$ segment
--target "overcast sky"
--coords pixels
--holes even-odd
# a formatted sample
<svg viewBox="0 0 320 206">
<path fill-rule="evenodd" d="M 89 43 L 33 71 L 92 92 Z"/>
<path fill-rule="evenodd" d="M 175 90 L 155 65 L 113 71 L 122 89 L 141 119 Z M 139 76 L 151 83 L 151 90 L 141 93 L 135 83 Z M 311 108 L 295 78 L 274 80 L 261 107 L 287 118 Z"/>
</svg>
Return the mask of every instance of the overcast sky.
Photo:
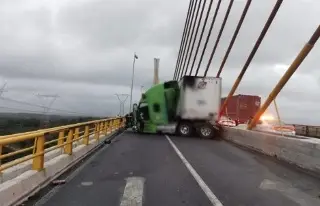
<svg viewBox="0 0 320 206">
<path fill-rule="evenodd" d="M 172 80 L 188 5 L 188 0 L 42 0 L 0 0 L 0 85 L 7 83 L 6 91 L 2 97 L 39 104 L 48 104 L 50 99 L 36 97 L 35 94 L 58 94 L 59 98 L 54 102 L 53 107 L 91 115 L 116 115 L 119 111 L 119 103 L 114 93 L 130 93 L 133 53 L 136 52 L 139 57 L 136 64 L 133 100 L 138 101 L 142 87 L 147 88 L 152 84 L 154 56 L 160 58 L 160 81 Z M 282 5 L 272 25 L 236 93 L 260 95 L 264 100 L 300 50 L 320 23 L 320 0 L 285 0 Z M 312 124 L 320 125 L 320 111 L 319 107 L 320 97 L 320 43 L 318 43 L 277 98 L 281 117 L 285 122 Z M 276 0 L 253 0 L 247 16 L 222 74 L 224 96 L 229 91 L 252 48 Z M 235 0 L 229 19 L 208 75 L 215 75 L 228 45 L 245 3 L 245 0 Z M 202 70 L 206 65 L 229 1 L 225 0 L 222 4 L 208 47 L 202 66 Z M 42 108 L 23 105 L 0 99 L 0 111 L 9 111 L 3 107 L 17 108 L 38 112 Z M 273 105 L 268 111 L 274 113 Z M 125 108 L 129 108 L 129 97 Z M 217 0 L 211 11 L 213 13 Z"/>
</svg>

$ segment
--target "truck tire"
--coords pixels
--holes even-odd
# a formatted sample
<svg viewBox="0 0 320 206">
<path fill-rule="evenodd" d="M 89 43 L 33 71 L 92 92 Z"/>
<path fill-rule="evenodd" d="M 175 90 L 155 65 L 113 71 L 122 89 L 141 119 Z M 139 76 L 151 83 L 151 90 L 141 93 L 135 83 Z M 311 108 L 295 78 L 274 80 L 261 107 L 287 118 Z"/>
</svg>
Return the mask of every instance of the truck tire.
<svg viewBox="0 0 320 206">
<path fill-rule="evenodd" d="M 176 130 L 177 135 L 185 137 L 190 136 L 191 136 L 192 132 L 192 125 L 190 123 L 186 122 L 183 122 L 179 123 L 179 124 L 177 128 L 177 132 Z"/>
<path fill-rule="evenodd" d="M 212 138 L 214 137 L 214 129 L 211 124 L 207 123 L 203 124 L 198 126 L 200 127 L 197 128 L 197 132 L 201 138 L 207 138 L 205 139 Z"/>
</svg>

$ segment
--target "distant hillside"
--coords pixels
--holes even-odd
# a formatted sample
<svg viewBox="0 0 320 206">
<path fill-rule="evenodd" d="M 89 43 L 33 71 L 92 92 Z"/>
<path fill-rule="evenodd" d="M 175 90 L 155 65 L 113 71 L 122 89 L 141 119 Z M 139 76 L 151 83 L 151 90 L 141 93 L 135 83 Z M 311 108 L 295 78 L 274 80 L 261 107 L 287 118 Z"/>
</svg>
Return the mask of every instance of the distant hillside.
<svg viewBox="0 0 320 206">
<path fill-rule="evenodd" d="M 72 116 L 54 115 L 50 115 L 46 116 L 42 114 L 24 113 L 0 113 L 0 135 L 6 135 L 10 134 L 30 131 L 35 130 L 42 128 L 54 127 L 64 125 L 72 124 L 76 123 L 89 121 L 101 118 L 94 117 Z"/>
<path fill-rule="evenodd" d="M 0 136 L 31 131 L 37 130 L 41 128 L 47 128 L 54 127 L 71 124 L 90 121 L 92 120 L 101 119 L 96 117 L 71 116 L 55 115 L 50 115 L 46 116 L 42 114 L 26 113 L 0 113 Z M 33 140 L 28 140 L 26 141 L 17 143 L 9 145 L 6 145 L 3 149 L 3 154 L 5 154 L 16 150 L 20 148 L 24 148 L 29 147 L 34 144 Z M 3 163 L 14 159 L 30 153 L 31 152 L 27 152 L 27 153 L 14 156 L 14 157 L 2 160 Z M 53 134 L 48 137 L 47 141 L 57 138 L 57 134 Z"/>
<path fill-rule="evenodd" d="M 0 118 L 32 118 L 41 119 L 46 116 L 46 115 L 33 113 L 6 113 L 0 112 Z M 66 119 L 81 117 L 80 115 L 56 115 L 50 114 L 48 115 L 50 119 Z"/>
</svg>

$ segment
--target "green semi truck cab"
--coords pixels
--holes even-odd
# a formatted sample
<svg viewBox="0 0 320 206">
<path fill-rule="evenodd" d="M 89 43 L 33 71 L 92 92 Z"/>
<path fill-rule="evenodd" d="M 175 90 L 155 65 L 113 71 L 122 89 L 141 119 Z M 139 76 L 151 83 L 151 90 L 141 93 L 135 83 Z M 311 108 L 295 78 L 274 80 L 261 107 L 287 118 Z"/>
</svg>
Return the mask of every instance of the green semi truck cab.
<svg viewBox="0 0 320 206">
<path fill-rule="evenodd" d="M 143 133 L 162 133 L 177 134 L 181 136 L 189 136 L 196 133 L 203 137 L 212 137 L 218 128 L 215 122 L 220 108 L 221 88 L 221 78 L 207 77 L 184 76 L 179 82 L 174 80 L 161 83 L 153 86 L 142 95 L 139 103 L 133 106 L 133 111 L 136 131 Z"/>
</svg>

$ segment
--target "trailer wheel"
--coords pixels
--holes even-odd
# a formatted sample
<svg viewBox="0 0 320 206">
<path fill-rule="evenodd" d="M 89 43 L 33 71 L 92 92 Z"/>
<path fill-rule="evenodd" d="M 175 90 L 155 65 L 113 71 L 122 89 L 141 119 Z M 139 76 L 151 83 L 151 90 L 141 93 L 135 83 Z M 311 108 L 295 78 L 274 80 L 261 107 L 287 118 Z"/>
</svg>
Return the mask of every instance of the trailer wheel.
<svg viewBox="0 0 320 206">
<path fill-rule="evenodd" d="M 192 131 L 192 127 L 190 123 L 186 122 L 182 122 L 178 125 L 177 129 L 177 133 L 178 135 L 186 137 L 187 136 L 191 136 Z"/>
<path fill-rule="evenodd" d="M 213 138 L 214 134 L 214 130 L 212 126 L 211 125 L 207 123 L 208 124 L 204 124 L 198 127 L 200 128 L 196 129 L 198 130 L 198 134 L 199 134 L 201 138 Z"/>
</svg>

